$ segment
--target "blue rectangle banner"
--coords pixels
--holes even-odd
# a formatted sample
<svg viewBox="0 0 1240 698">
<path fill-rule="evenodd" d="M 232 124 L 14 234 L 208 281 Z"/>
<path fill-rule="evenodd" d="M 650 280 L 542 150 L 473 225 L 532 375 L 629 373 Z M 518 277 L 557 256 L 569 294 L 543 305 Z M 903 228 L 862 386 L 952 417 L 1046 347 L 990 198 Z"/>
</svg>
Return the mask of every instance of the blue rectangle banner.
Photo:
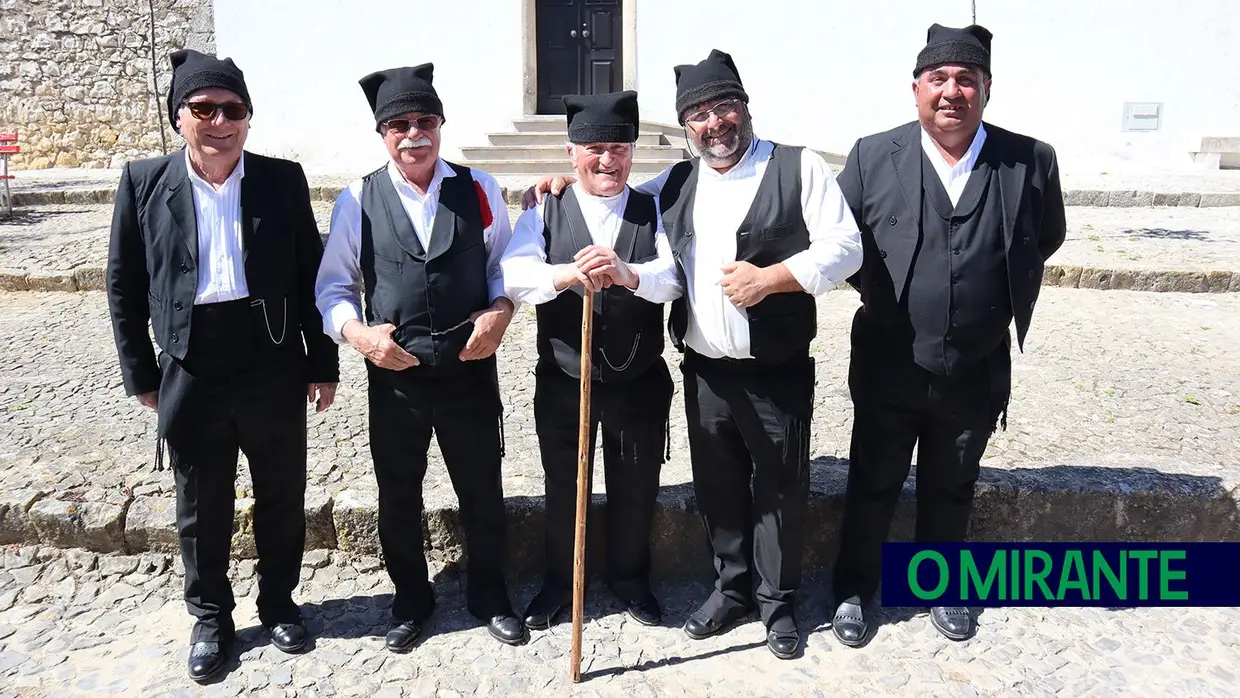
<svg viewBox="0 0 1240 698">
<path fill-rule="evenodd" d="M 1213 607 L 1240 606 L 1240 543 L 1028 543 L 935 543 L 891 542 L 882 544 L 882 601 L 884 606 L 1063 607 L 1137 607 L 1142 606 Z"/>
</svg>

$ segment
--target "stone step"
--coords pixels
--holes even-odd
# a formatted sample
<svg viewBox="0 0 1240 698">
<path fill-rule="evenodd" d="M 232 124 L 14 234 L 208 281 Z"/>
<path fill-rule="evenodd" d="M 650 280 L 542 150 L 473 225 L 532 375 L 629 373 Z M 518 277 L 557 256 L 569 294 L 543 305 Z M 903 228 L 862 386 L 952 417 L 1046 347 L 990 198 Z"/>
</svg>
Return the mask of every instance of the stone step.
<svg viewBox="0 0 1240 698">
<path fill-rule="evenodd" d="M 565 174 L 572 173 L 571 165 L 565 157 L 555 159 L 504 159 L 468 160 L 465 164 L 493 175 L 509 175 L 513 174 L 532 175 Z M 646 158 L 634 160 L 632 173 L 658 174 L 668 167 L 681 161 L 680 157 Z"/>
<path fill-rule="evenodd" d="M 499 160 L 543 160 L 556 163 L 569 161 L 564 144 L 556 145 L 471 146 L 462 148 L 463 164 L 471 164 L 478 161 Z M 681 147 L 669 145 L 639 145 L 634 156 L 637 160 L 679 160 L 687 157 L 686 151 Z"/>
<path fill-rule="evenodd" d="M 566 132 L 561 131 L 502 133 L 492 133 L 487 135 L 489 142 L 494 146 L 558 146 L 562 149 L 567 141 Z M 663 134 L 652 132 L 645 132 L 638 135 L 637 144 L 641 146 L 668 145 L 667 141 Z"/>
</svg>

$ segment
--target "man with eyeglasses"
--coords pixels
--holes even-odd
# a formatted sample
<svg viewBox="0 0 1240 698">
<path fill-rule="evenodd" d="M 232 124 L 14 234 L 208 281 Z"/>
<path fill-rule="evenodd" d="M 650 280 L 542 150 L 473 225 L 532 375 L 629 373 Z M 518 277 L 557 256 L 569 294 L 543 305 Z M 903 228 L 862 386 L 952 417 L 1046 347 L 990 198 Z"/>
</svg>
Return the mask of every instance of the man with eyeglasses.
<svg viewBox="0 0 1240 698">
<path fill-rule="evenodd" d="M 1011 387 L 1010 324 L 1014 321 L 1022 348 L 1042 281 L 1044 262 L 1065 240 L 1065 214 L 1055 152 L 1050 145 L 982 122 L 991 87 L 991 33 L 983 27 L 950 28 L 934 24 L 915 63 L 913 88 L 919 119 L 889 131 L 861 138 L 853 148 L 838 181 L 862 230 L 866 262 L 854 282 L 863 304 L 854 317 L 849 383 L 854 406 L 854 421 L 839 554 L 834 570 L 835 613 L 832 627 L 839 642 L 850 647 L 864 644 L 868 631 L 867 610 L 879 586 L 882 548 L 917 446 L 915 538 L 924 543 L 965 541 L 981 456 L 1006 409 Z M 967 607 L 931 607 L 930 623 L 948 639 L 964 640 L 976 629 Z"/>
<path fill-rule="evenodd" d="M 582 306 L 584 289 L 592 291 L 595 316 L 592 353 L 591 442 L 597 425 L 601 426 L 606 489 L 606 578 L 609 587 L 624 604 L 629 617 L 644 625 L 657 625 L 663 615 L 650 587 L 650 533 L 664 452 L 673 385 L 663 357 L 663 304 L 680 296 L 681 288 L 653 196 L 634 192 L 627 186 L 639 124 L 638 93 L 626 91 L 608 95 L 565 95 L 569 155 L 578 181 L 562 193 L 522 213 L 502 262 L 506 287 L 512 299 L 537 305 L 538 355 L 534 401 L 535 422 L 545 477 L 545 574 L 543 586 L 525 611 L 526 627 L 548 630 L 571 599 L 579 426 Z"/>
<path fill-rule="evenodd" d="M 379 491 L 379 535 L 385 563 L 396 590 L 385 644 L 393 653 L 411 650 L 435 604 L 424 553 L 422 490 L 432 432 L 436 437 L 457 496 L 468 550 L 467 607 L 499 642 L 516 645 L 529 637 L 510 605 L 503 573 L 505 514 L 501 477 L 502 413 L 495 354 L 515 308 L 505 296 L 500 260 L 512 233 L 507 208 L 493 176 L 439 158 L 443 106 L 433 85 L 433 63 L 378 71 L 359 80 L 390 158 L 386 165 L 350 184 L 336 201 L 316 293 L 327 335 L 364 355 L 368 378 L 370 445 Z"/>
<path fill-rule="evenodd" d="M 307 460 L 306 401 L 315 402 L 320 413 L 332 404 L 338 379 L 338 349 L 322 331 L 322 319 L 314 303 L 314 283 L 323 248 L 312 211 L 305 175 L 298 164 L 244 152 L 252 103 L 241 71 L 232 61 L 184 49 L 171 55 L 173 71 L 167 103 L 169 120 L 187 142 L 183 152 L 126 164 L 116 193 L 107 272 L 109 305 L 125 391 L 158 413 L 157 437 L 167 444 L 176 486 L 177 516 L 188 610 L 195 618 L 187 669 L 192 680 L 207 681 L 225 665 L 234 634 L 234 599 L 228 576 L 239 449 L 249 460 L 254 500 L 253 528 L 258 555 L 258 615 L 278 650 L 297 652 L 306 643 L 306 629 L 292 593 L 298 582 L 305 536 L 304 499 Z M 157 359 L 148 335 L 148 322 L 160 351 Z M 162 442 L 155 458 L 162 468 Z"/>
<path fill-rule="evenodd" d="M 685 355 L 682 367 L 695 494 L 714 551 L 715 591 L 685 623 L 685 632 L 695 640 L 715 635 L 747 615 L 756 602 L 767 630 L 767 647 L 780 659 L 795 657 L 801 643 L 794 617 L 795 594 L 800 584 L 803 532 L 809 494 L 809 448 L 815 369 L 808 348 L 817 330 L 815 297 L 844 281 L 862 265 L 858 229 L 825 161 L 811 150 L 755 139 L 747 96 L 731 56 L 715 49 L 701 63 L 675 67 L 677 115 L 699 157 L 676 164 L 637 191 L 656 195 L 685 295 L 672 303 L 668 326 L 674 343 Z M 535 189 L 557 191 L 564 183 L 544 179 Z"/>
</svg>

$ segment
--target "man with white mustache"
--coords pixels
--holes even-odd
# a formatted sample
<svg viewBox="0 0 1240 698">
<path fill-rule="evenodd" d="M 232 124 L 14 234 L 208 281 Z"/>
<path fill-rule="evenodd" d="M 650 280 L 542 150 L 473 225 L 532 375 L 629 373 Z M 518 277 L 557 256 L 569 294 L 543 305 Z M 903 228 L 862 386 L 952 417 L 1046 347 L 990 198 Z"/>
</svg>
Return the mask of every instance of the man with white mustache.
<svg viewBox="0 0 1240 698">
<path fill-rule="evenodd" d="M 386 645 L 393 653 L 410 651 L 435 604 L 423 550 L 422 487 L 432 432 L 436 437 L 458 498 L 468 551 L 467 607 L 501 643 L 517 644 L 529 637 L 509 601 L 503 573 L 505 514 L 501 479 L 502 410 L 494 355 L 515 310 L 506 296 L 499 262 L 511 235 L 507 209 L 496 180 L 488 174 L 439 159 L 443 106 L 433 86 L 433 64 L 378 71 L 360 81 L 391 159 L 385 166 L 352 183 L 337 199 L 315 293 L 326 333 L 339 343 L 351 345 L 366 358 L 370 420 L 370 447 L 379 488 L 379 535 L 387 570 L 396 588 Z"/>
<path fill-rule="evenodd" d="M 701 157 L 676 164 L 637 191 L 656 195 L 685 296 L 673 302 L 668 323 L 674 343 L 685 355 L 682 367 L 695 494 L 714 551 L 715 591 L 684 625 L 685 632 L 695 640 L 715 635 L 747 615 L 756 602 L 767 630 L 767 646 L 779 659 L 793 658 L 801 646 L 794 615 L 795 594 L 800 584 L 804 524 L 809 498 L 809 449 L 815 367 L 808 348 L 817 330 L 815 297 L 843 282 L 860 267 L 862 250 L 857 226 L 825 161 L 813 151 L 755 139 L 746 95 L 732 57 L 715 49 L 699 64 L 676 66 L 676 113 Z M 564 183 L 544 180 L 535 189 L 557 191 Z"/>
<path fill-rule="evenodd" d="M 607 494 L 606 526 L 606 581 L 633 619 L 645 625 L 657 625 L 663 616 L 650 587 L 650 533 L 662 464 L 673 385 L 663 357 L 663 304 L 681 296 L 681 287 L 654 196 L 634 192 L 627 186 L 639 124 L 637 93 L 629 91 L 608 94 L 565 96 L 570 156 L 579 181 L 558 196 L 522 213 L 502 262 L 506 287 L 512 299 L 537 305 L 538 349 L 534 411 L 545 478 L 545 582 L 523 615 L 527 628 L 548 629 L 569 602 L 572 588 L 583 288 L 595 292 L 590 440 L 600 424 Z"/>
<path fill-rule="evenodd" d="M 1042 281 L 1044 262 L 1065 240 L 1065 215 L 1055 152 L 1048 144 L 982 122 L 990 91 L 990 32 L 977 24 L 959 30 L 934 24 L 915 63 L 913 86 L 918 120 L 857 141 L 838 180 L 862 232 L 866 261 L 855 280 L 863 304 L 854 317 L 849 383 L 855 410 L 839 557 L 834 570 L 835 613 L 832 625 L 835 636 L 848 647 L 864 644 L 868 631 L 867 610 L 879 586 L 882 548 L 917 445 L 915 540 L 928 543 L 965 541 L 981 456 L 1007 405 L 1011 382 L 1009 325 L 1014 321 L 1022 348 Z M 966 640 L 976 629 L 968 608 L 943 606 L 930 609 L 931 624 L 950 640 Z"/>
</svg>

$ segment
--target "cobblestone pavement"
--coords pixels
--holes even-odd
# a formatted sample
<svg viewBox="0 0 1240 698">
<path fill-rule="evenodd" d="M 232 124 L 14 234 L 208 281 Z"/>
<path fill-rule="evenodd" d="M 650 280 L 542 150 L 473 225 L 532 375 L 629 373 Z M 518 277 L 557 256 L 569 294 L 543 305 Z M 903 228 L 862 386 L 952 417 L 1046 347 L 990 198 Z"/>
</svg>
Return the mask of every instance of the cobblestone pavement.
<svg viewBox="0 0 1240 698">
<path fill-rule="evenodd" d="M 1170 207 L 1122 208 L 1069 207 L 1067 211 L 1068 232 L 1065 244 L 1051 259 L 1054 264 L 1110 269 L 1201 271 L 1240 271 L 1240 207 L 1208 208 Z"/>
<path fill-rule="evenodd" d="M 806 640 L 804 654 L 788 662 L 775 659 L 765 647 L 762 626 L 753 616 L 723 635 L 697 642 L 686 637 L 679 626 L 707 593 L 701 582 L 664 582 L 655 588 L 665 610 L 665 626 L 650 628 L 631 622 L 596 583 L 589 594 L 583 636 L 583 681 L 575 686 L 568 680 L 571 633 L 567 619 L 520 647 L 501 646 L 464 609 L 459 579 L 442 580 L 437 589 L 439 603 L 419 645 L 408 655 L 390 655 L 381 644 L 391 600 L 391 586 L 377 560 L 320 551 L 307 554 L 297 595 L 314 638 L 302 655 L 277 652 L 257 624 L 253 562 L 233 563 L 239 636 L 227 674 L 203 688 L 187 680 L 184 669 L 191 621 L 180 598 L 180 560 L 158 555 L 124 557 L 28 547 L 6 549 L 0 569 L 0 696 L 132 695 L 137 696 L 546 696 L 867 696 L 884 695 L 1001 696 L 1235 695 L 1240 689 L 1240 609 L 987 609 L 980 612 L 978 636 L 959 644 L 946 640 L 932 628 L 923 609 L 885 609 L 868 644 L 851 650 L 836 643 L 828 626 L 827 588 L 815 577 L 805 583 L 797 616 Z M 535 589 L 527 580 L 513 586 L 515 605 L 522 609 Z"/>
<path fill-rule="evenodd" d="M 1218 477 L 1234 485 L 1240 478 L 1235 458 L 1240 442 L 1240 294 L 1177 294 L 1044 288 L 1025 353 L 1014 356 L 1014 387 L 1007 431 L 995 434 L 982 465 L 999 468 L 1071 465 L 1154 468 L 1163 472 Z M 138 495 L 172 491 L 168 473 L 152 473 L 154 414 L 123 395 L 104 294 L 94 293 L 0 293 L 0 365 L 6 368 L 0 387 L 0 489 L 29 487 L 58 493 L 129 487 Z M 346 488 L 374 490 L 368 445 L 363 363 L 355 351 L 342 349 L 343 383 L 334 408 L 309 418 L 310 482 L 335 494 Z M 819 333 L 812 349 L 818 363 L 812 445 L 817 479 L 847 455 L 852 412 L 846 385 L 849 325 L 858 300 L 852 291 L 838 289 L 819 299 Z M 514 321 L 498 356 L 506 412 L 505 492 L 509 495 L 541 495 L 542 477 L 532 416 L 534 320 L 528 307 Z M 663 469 L 662 485 L 690 482 L 682 396 L 678 376 L 671 423 L 672 459 Z M 451 505 L 456 501 L 434 446 L 427 481 L 427 507 Z M 666 354 L 675 374 L 680 360 L 669 346 Z M 238 487 L 245 493 L 250 479 L 243 468 Z"/>
<path fill-rule="evenodd" d="M 1063 249 L 1051 260 L 1053 264 L 1108 269 L 1133 269 L 1163 271 L 1240 271 L 1240 208 L 1146 207 L 1125 208 L 1072 206 L 1067 209 L 1068 239 Z M 106 263 L 108 234 L 112 213 L 111 205 L 60 204 L 18 209 L 13 219 L 0 221 L 0 270 L 68 271 L 80 266 L 104 267 Z M 322 233 L 326 233 L 331 213 L 332 202 L 314 202 L 314 211 Z M 521 210 L 510 206 L 509 212 L 514 224 Z"/>
</svg>

